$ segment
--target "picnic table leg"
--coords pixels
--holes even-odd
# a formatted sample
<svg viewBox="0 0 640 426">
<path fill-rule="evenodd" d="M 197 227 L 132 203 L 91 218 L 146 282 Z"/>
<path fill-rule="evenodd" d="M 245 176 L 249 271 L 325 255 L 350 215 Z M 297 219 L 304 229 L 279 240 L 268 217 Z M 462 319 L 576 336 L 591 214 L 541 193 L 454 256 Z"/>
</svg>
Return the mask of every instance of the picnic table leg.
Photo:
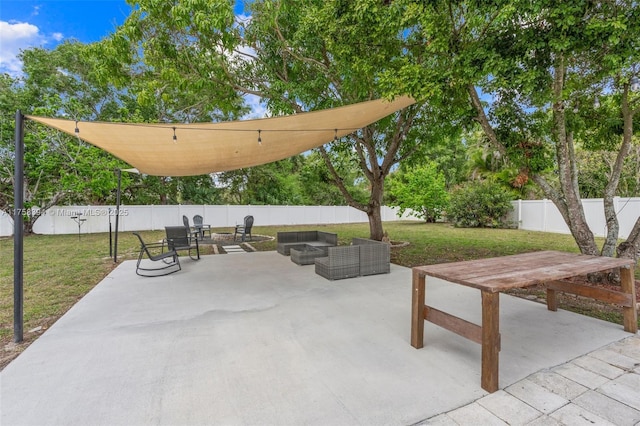
<svg viewBox="0 0 640 426">
<path fill-rule="evenodd" d="M 494 293 L 482 291 L 482 353 L 481 376 L 481 387 L 488 392 L 492 393 L 498 390 L 499 380 L 498 381 L 499 365 L 500 335 L 499 332 L 499 292 Z"/>
<path fill-rule="evenodd" d="M 413 347 L 418 349 L 423 347 L 424 329 L 424 325 L 425 319 L 424 315 L 425 301 L 425 276 L 415 270 L 413 272 L 413 284 L 412 301 L 411 344 Z"/>
<path fill-rule="evenodd" d="M 620 268 L 621 284 L 622 291 L 631 295 L 631 307 L 623 307 L 623 320 L 624 330 L 633 333 L 637 333 L 638 329 L 638 315 L 636 307 L 636 294 L 635 289 L 633 267 L 629 267 L 627 268 Z"/>
</svg>

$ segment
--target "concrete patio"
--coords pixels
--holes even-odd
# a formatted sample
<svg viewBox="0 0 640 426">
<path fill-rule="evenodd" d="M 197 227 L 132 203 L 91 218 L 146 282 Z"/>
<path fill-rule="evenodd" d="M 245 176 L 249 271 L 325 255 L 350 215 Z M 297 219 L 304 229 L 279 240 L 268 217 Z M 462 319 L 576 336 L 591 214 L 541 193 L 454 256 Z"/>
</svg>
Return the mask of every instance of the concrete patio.
<svg viewBox="0 0 640 426">
<path fill-rule="evenodd" d="M 609 418 L 612 424 L 634 424 L 639 421 L 638 393 L 619 392 L 639 381 L 640 340 L 623 330 L 622 326 L 563 311 L 549 312 L 544 305 L 502 294 L 501 299 L 500 391 L 490 395 L 480 388 L 480 346 L 429 323 L 425 324 L 425 347 L 417 350 L 410 346 L 411 269 L 392 265 L 391 273 L 331 282 L 315 274 L 312 266 L 298 266 L 274 251 L 241 254 L 205 256 L 197 262 L 182 258 L 183 271 L 165 277 L 145 278 L 135 275 L 135 261 L 124 262 L 1 372 L 1 425 L 174 424 L 277 425 L 408 425 L 426 421 L 440 424 L 545 423 L 572 399 L 609 384 L 613 398 L 610 409 L 622 414 L 624 422 Z M 430 304 L 478 324 L 481 320 L 479 291 L 429 279 L 427 290 Z M 618 374 L 610 369 L 604 383 L 588 375 L 583 384 L 576 369 L 600 358 L 584 356 L 591 352 L 605 358 L 612 352 L 619 355 Z M 556 398 L 547 403 L 536 389 L 553 382 L 551 376 L 562 371 L 584 390 L 564 384 L 564 404 Z"/>
</svg>

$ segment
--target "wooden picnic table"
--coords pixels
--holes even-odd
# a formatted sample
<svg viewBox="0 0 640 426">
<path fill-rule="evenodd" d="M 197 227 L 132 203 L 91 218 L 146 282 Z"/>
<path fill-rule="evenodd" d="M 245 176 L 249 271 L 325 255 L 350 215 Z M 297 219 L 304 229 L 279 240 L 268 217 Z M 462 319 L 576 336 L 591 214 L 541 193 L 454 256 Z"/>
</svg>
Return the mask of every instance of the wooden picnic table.
<svg viewBox="0 0 640 426">
<path fill-rule="evenodd" d="M 581 255 L 555 251 L 543 251 L 523 254 L 475 260 L 413 267 L 411 345 L 418 349 L 423 347 L 424 331 L 424 320 L 429 321 L 482 345 L 481 387 L 489 392 L 495 392 L 498 388 L 500 338 L 499 327 L 499 294 L 503 291 L 540 284 L 546 286 L 548 310 L 557 311 L 557 291 L 575 294 L 622 306 L 624 330 L 633 333 L 638 332 L 635 288 L 633 270 L 634 260 Z M 481 290 L 482 316 L 482 326 L 477 325 L 425 304 L 425 276 L 435 277 L 451 282 L 475 288 Z M 609 271 L 620 268 L 621 292 L 570 282 L 568 278 Z"/>
</svg>

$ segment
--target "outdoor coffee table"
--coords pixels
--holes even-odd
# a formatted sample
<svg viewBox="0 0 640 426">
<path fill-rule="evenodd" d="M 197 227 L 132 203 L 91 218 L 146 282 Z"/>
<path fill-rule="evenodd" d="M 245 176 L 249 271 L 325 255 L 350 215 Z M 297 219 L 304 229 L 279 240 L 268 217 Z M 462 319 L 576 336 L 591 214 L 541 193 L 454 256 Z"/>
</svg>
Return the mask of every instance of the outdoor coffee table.
<svg viewBox="0 0 640 426">
<path fill-rule="evenodd" d="M 290 249 L 290 253 L 291 261 L 299 265 L 307 265 L 315 263 L 315 258 L 320 257 L 326 256 L 325 251 L 321 249 L 308 244 L 305 244 L 300 246 L 296 246 Z"/>
<path fill-rule="evenodd" d="M 482 345 L 481 378 L 481 387 L 490 393 L 499 389 L 498 379 L 500 342 L 499 323 L 499 294 L 503 291 L 539 284 L 546 286 L 548 310 L 557 311 L 557 291 L 575 294 L 622 306 L 624 330 L 635 334 L 638 330 L 634 279 L 633 272 L 634 260 L 581 255 L 554 251 L 544 251 L 517 255 L 468 261 L 413 267 L 411 345 L 418 349 L 423 347 L 424 321 L 429 321 Z M 446 281 L 475 288 L 481 290 L 482 326 L 477 325 L 425 304 L 425 276 L 437 277 Z M 566 281 L 568 278 L 620 268 L 621 292 Z"/>
</svg>

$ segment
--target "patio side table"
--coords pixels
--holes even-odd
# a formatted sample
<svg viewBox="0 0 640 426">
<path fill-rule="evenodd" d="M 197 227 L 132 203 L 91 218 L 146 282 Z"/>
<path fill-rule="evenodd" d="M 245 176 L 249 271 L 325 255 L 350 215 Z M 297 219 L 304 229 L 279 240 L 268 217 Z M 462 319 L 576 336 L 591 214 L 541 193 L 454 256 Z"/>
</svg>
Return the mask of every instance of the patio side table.
<svg viewBox="0 0 640 426">
<path fill-rule="evenodd" d="M 315 263 L 315 258 L 320 257 L 326 256 L 325 251 L 320 248 L 315 247 L 311 245 L 306 244 L 300 247 L 291 248 L 290 253 L 291 261 L 299 265 L 309 265 Z"/>
</svg>

